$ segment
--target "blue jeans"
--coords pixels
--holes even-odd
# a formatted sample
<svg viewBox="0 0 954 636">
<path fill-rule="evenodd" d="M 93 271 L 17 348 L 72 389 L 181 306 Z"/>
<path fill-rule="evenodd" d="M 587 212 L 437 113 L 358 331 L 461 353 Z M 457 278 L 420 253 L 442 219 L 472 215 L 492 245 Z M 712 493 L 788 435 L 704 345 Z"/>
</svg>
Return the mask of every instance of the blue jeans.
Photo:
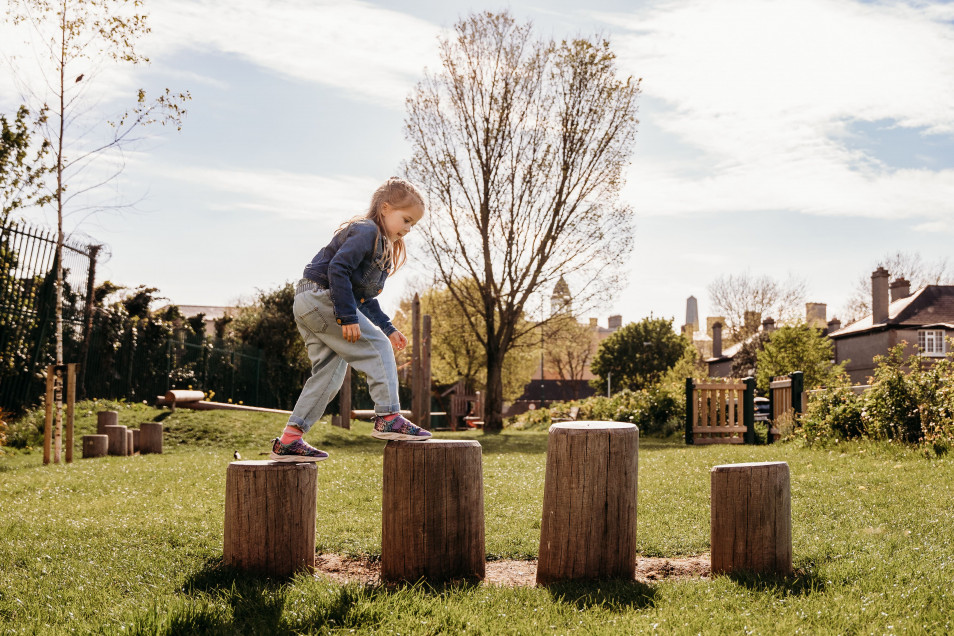
<svg viewBox="0 0 954 636">
<path fill-rule="evenodd" d="M 294 314 L 297 326 L 304 340 L 312 367 L 311 374 L 304 386 L 288 421 L 306 433 L 323 414 L 327 405 L 339 390 L 348 364 L 366 375 L 375 413 L 384 415 L 400 411 L 397 370 L 391 341 L 359 311 L 358 320 L 362 336 L 353 344 L 343 338 L 341 325 L 337 324 L 329 290 L 320 288 L 314 282 L 303 279 L 298 283 L 294 304 Z"/>
</svg>

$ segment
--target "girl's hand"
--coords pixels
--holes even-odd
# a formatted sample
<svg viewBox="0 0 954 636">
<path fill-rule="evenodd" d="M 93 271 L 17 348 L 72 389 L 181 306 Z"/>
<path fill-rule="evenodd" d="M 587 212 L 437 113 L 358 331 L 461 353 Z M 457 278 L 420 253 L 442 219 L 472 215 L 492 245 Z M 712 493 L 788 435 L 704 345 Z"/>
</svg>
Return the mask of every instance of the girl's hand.
<svg viewBox="0 0 954 636">
<path fill-rule="evenodd" d="M 342 333 L 345 340 L 351 343 L 357 342 L 360 337 L 361 333 L 360 327 L 358 323 L 353 323 L 355 324 L 342 325 Z"/>
<path fill-rule="evenodd" d="M 407 345 L 407 338 L 399 331 L 393 331 L 388 337 L 390 340 L 394 349 L 400 351 L 404 349 Z"/>
</svg>

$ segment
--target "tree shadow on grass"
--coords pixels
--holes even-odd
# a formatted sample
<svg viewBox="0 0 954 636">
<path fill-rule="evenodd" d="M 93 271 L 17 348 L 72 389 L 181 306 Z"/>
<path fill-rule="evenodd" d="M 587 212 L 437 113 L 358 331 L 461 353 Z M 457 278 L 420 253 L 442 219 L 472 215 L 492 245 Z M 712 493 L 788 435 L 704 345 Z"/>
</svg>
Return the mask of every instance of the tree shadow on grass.
<svg viewBox="0 0 954 636">
<path fill-rule="evenodd" d="M 637 581 L 618 579 L 620 580 L 580 581 L 553 583 L 545 586 L 554 601 L 572 605 L 579 609 L 600 608 L 608 611 L 621 612 L 633 609 L 643 609 L 655 606 L 657 592 L 654 586 Z"/>
<path fill-rule="evenodd" d="M 758 592 L 773 592 L 785 596 L 805 596 L 824 591 L 826 587 L 826 581 L 820 577 L 814 572 L 814 567 L 810 570 L 799 568 L 790 575 L 758 574 L 743 572 L 726 575 L 737 584 Z"/>
</svg>

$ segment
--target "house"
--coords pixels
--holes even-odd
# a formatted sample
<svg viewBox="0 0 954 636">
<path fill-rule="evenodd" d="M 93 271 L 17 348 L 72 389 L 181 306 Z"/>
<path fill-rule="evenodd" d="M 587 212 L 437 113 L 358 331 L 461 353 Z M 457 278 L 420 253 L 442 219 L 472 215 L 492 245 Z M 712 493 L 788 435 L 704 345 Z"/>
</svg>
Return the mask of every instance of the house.
<svg viewBox="0 0 954 636">
<path fill-rule="evenodd" d="M 889 283 L 889 273 L 882 266 L 872 273 L 872 313 L 860 320 L 829 334 L 835 344 L 835 363 L 846 362 L 846 369 L 853 383 L 866 385 L 875 368 L 874 358 L 900 343 L 905 342 L 905 356 L 922 355 L 928 364 L 945 356 L 948 350 L 947 338 L 954 336 L 954 285 L 927 285 L 910 294 L 910 283 L 901 277 Z"/>
</svg>

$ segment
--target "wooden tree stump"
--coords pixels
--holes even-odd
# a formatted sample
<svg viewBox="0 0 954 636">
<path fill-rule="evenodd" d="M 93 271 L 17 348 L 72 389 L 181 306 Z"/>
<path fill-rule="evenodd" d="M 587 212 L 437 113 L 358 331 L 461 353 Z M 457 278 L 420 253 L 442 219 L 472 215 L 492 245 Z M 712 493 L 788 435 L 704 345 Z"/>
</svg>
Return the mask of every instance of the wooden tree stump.
<svg viewBox="0 0 954 636">
<path fill-rule="evenodd" d="M 132 429 L 127 429 L 127 441 L 126 452 L 127 456 L 132 456 L 134 453 L 134 433 Z"/>
<path fill-rule="evenodd" d="M 466 578 L 481 580 L 485 575 L 485 542 L 481 446 L 477 441 L 432 439 L 422 442 L 389 441 L 385 447 L 383 460 L 382 577 L 389 581 L 416 581 L 422 578 L 435 581 Z"/>
<path fill-rule="evenodd" d="M 105 434 L 105 426 L 110 425 L 118 425 L 118 412 L 110 410 L 108 411 L 99 411 L 97 414 L 97 434 Z"/>
<path fill-rule="evenodd" d="M 789 466 L 784 462 L 744 463 L 717 466 L 711 469 L 711 567 L 714 574 L 746 571 L 756 573 L 790 574 L 792 570 L 791 513 L 790 481 Z"/>
<path fill-rule="evenodd" d="M 636 553 L 638 447 L 638 429 L 635 425 L 610 422 L 581 421 L 553 424 L 549 430 L 540 543 L 536 582 L 540 585 L 569 580 L 617 578 L 631 579 L 635 577 Z"/>
<path fill-rule="evenodd" d="M 157 453 L 161 454 L 163 451 L 163 424 L 155 422 L 144 422 L 140 424 L 140 454 Z"/>
<path fill-rule="evenodd" d="M 91 435 L 82 435 L 82 457 L 86 458 L 105 457 L 108 452 L 108 443 L 109 439 L 107 435 L 103 434 Z"/>
<path fill-rule="evenodd" d="M 126 449 L 127 439 L 127 427 L 123 425 L 105 425 L 104 429 L 108 439 L 108 454 L 111 455 L 125 456 L 127 453 Z"/>
<path fill-rule="evenodd" d="M 315 562 L 315 533 L 317 486 L 317 470 L 314 463 L 284 463 L 265 461 L 238 461 L 230 463 L 227 470 L 224 539 L 224 563 L 229 566 L 270 576 L 286 577 L 301 569 L 313 569 Z"/>
<path fill-rule="evenodd" d="M 140 452 L 140 429 L 132 429 L 133 437 L 133 452 Z"/>
</svg>

